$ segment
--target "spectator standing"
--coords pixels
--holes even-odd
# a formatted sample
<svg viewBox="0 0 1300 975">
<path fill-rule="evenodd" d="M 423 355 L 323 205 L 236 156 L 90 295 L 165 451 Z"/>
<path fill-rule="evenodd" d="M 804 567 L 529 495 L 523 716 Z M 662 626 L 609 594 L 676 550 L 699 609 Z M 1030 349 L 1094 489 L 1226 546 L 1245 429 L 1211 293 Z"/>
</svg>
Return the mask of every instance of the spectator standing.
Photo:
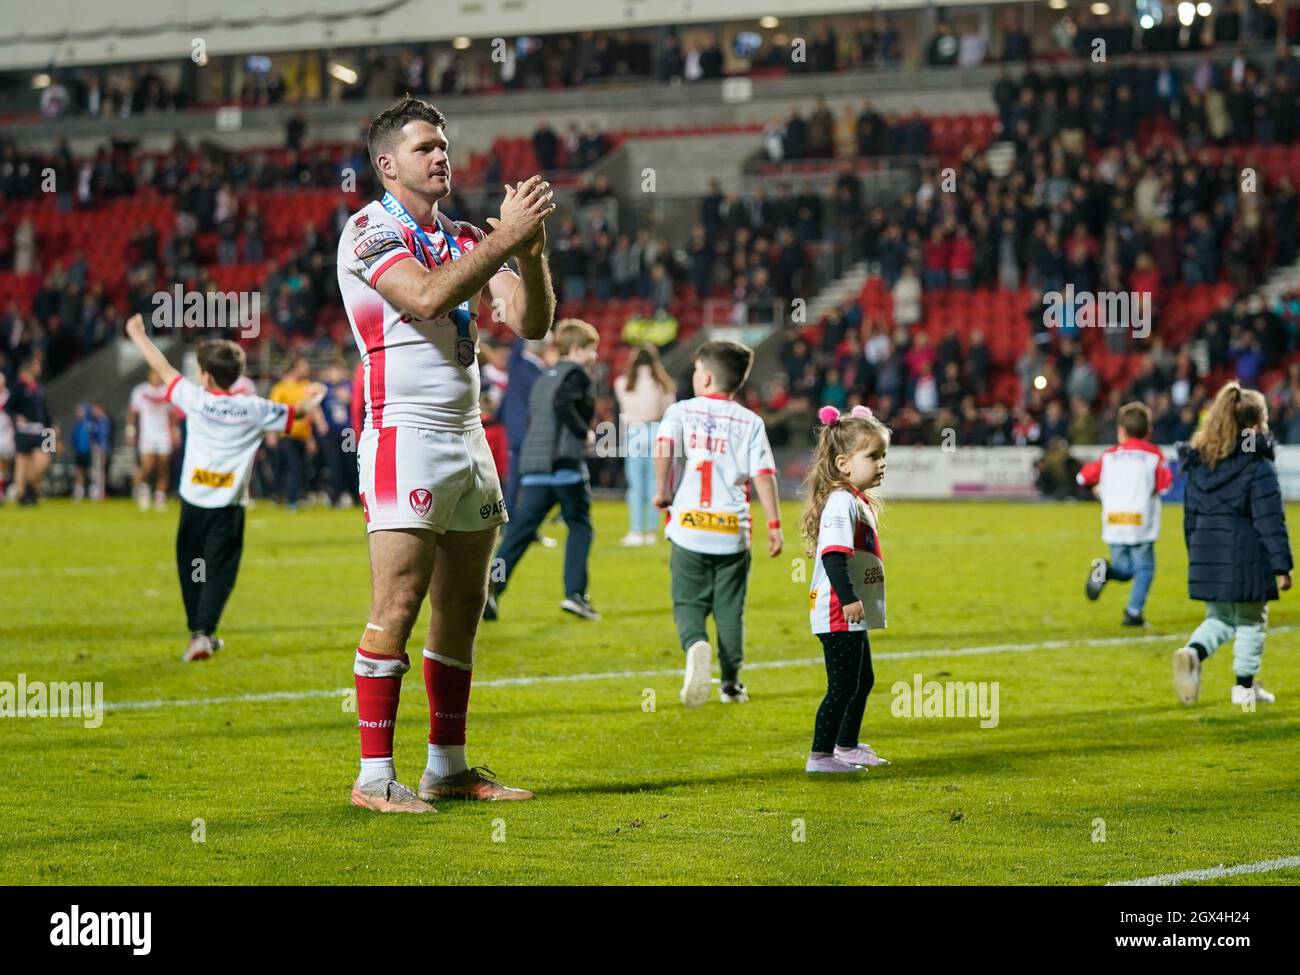
<svg viewBox="0 0 1300 975">
<path fill-rule="evenodd" d="M 279 460 L 278 493 L 290 511 L 297 511 L 302 498 L 308 459 L 315 451 L 315 440 L 313 434 L 313 417 L 301 416 L 295 419 L 287 434 L 280 437 L 276 449 Z M 310 363 L 299 355 L 293 359 L 286 375 L 271 389 L 270 402 L 291 406 L 308 398 L 311 370 Z"/>
<path fill-rule="evenodd" d="M 51 461 L 52 452 L 47 450 L 46 431 L 51 430 L 51 419 L 46 403 L 44 387 L 41 383 L 42 366 L 39 359 L 34 357 L 27 360 L 18 371 L 16 384 L 5 406 L 15 427 L 15 471 L 14 494 L 21 505 L 37 504 L 44 475 Z"/>
<path fill-rule="evenodd" d="M 319 435 L 319 454 L 327 475 L 326 491 L 332 505 L 343 508 L 352 507 L 357 490 L 356 435 L 349 437 L 353 403 L 353 385 L 345 362 L 341 358 L 333 361 L 327 366 L 324 375 L 325 394 L 315 421 L 316 430 Z"/>
<path fill-rule="evenodd" d="M 615 379 L 613 386 L 625 432 L 625 471 L 629 517 L 629 530 L 619 543 L 625 546 L 653 545 L 657 539 L 656 525 L 657 512 L 653 505 L 655 483 L 654 478 L 653 447 L 656 441 L 658 424 L 667 408 L 676 398 L 675 385 L 662 366 L 657 348 L 652 343 L 645 343 L 637 351 L 626 372 Z"/>
<path fill-rule="evenodd" d="M 893 311 L 895 324 L 904 329 L 919 322 L 921 318 L 921 299 L 922 293 L 921 284 L 912 266 L 908 265 L 892 289 Z"/>
</svg>

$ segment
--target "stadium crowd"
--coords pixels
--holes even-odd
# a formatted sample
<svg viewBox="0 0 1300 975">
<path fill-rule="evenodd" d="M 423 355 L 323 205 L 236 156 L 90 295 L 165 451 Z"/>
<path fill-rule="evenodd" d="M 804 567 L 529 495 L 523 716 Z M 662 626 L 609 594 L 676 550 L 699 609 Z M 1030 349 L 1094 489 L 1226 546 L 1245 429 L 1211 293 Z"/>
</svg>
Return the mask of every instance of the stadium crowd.
<svg viewBox="0 0 1300 975">
<path fill-rule="evenodd" d="M 1227 47 L 1246 41 L 1273 41 L 1281 35 L 1291 44 L 1300 43 L 1300 14 L 1292 8 L 1279 20 L 1270 3 L 1225 1 L 1183 25 L 1171 12 L 1149 24 L 1120 9 L 1096 16 L 1085 6 L 1063 10 L 1047 28 L 1031 32 L 1021 7 L 1001 7 L 987 20 L 979 10 L 942 12 L 931 26 L 914 11 L 833 15 L 796 28 L 779 22 L 758 32 L 747 24 L 685 26 L 667 31 L 634 29 L 516 37 L 475 42 L 469 39 L 340 52 L 339 58 L 351 67 L 332 78 L 320 57 L 277 59 L 259 55 L 230 59 L 214 56 L 201 62 L 203 69 L 225 74 L 223 101 L 255 106 L 301 103 L 328 98 L 355 100 L 392 98 L 408 93 L 431 97 L 492 91 L 553 90 L 605 84 L 643 83 L 686 84 L 745 74 L 821 74 L 849 70 L 893 69 L 903 64 L 968 68 L 990 63 L 1018 63 L 1069 55 L 1089 59 L 1101 40 L 1111 58 L 1134 53 L 1159 54 Z M 94 117 L 127 117 L 152 112 L 175 112 L 201 103 L 198 71 L 159 63 L 126 68 L 57 70 L 43 79 L 39 110 L 46 119 L 72 114 Z M 796 57 L 795 36 L 803 42 Z"/>
<path fill-rule="evenodd" d="M 33 220 L 0 212 L 0 271 L 41 275 L 30 308 L 14 298 L 0 307 L 0 371 L 12 377 L 19 362 L 37 353 L 43 358 L 47 381 L 121 332 L 122 323 L 133 311 L 151 317 L 153 294 L 178 282 L 193 291 L 218 290 L 210 272 L 213 267 L 266 263 L 262 294 L 270 320 L 293 342 L 323 339 L 316 322 L 319 310 L 339 304 L 333 266 L 336 237 L 349 213 L 341 201 L 326 227 L 307 222 L 288 254 L 270 259 L 266 242 L 266 222 L 254 191 L 339 187 L 343 172 L 355 173 L 357 193 L 373 193 L 373 175 L 359 143 L 351 149 L 305 148 L 301 129 L 290 122 L 287 152 L 233 152 L 208 141 L 194 145 L 178 134 L 168 153 L 142 153 L 132 139 L 116 138 L 87 158 L 75 158 L 65 139 L 49 152 L 25 152 L 9 141 L 0 142 L 0 200 L 15 201 L 43 200 L 47 174 L 52 173 L 54 206 L 64 215 L 93 210 L 108 203 L 161 195 L 174 202 L 175 226 L 162 229 L 145 220 L 124 231 L 130 237 L 124 253 L 125 296 L 115 301 L 100 281 L 91 281 L 85 253 L 74 247 L 68 257 L 50 259 L 52 241 L 42 241 Z M 580 263 L 566 270 L 571 295 L 578 295 L 575 276 L 591 281 L 581 294 L 651 297 L 656 256 L 666 245 L 641 237 L 618 245 L 587 222 L 575 256 L 568 229 L 558 242 L 556 262 Z M 542 122 L 533 140 L 540 157 L 555 162 L 557 151 L 585 166 L 608 149 L 600 132 L 570 132 L 560 139 Z M 611 196 L 607 179 L 588 180 L 575 193 L 579 207 Z M 470 213 L 453 198 L 443 206 L 449 215 L 482 223 L 481 215 Z M 630 278 L 614 288 L 614 274 L 626 267 L 635 269 Z"/>
<path fill-rule="evenodd" d="M 1300 126 L 1294 95 L 1300 64 L 1283 54 L 1269 73 L 1241 57 L 1222 68 L 1206 61 L 1184 71 L 1152 59 L 1121 58 L 1105 70 L 1030 70 L 1017 82 L 1001 77 L 992 91 L 1015 162 L 999 173 L 972 147 L 952 170 L 923 161 L 919 187 L 888 206 L 867 206 L 856 161 L 881 154 L 925 155 L 930 128 L 919 119 L 882 116 L 868 102 L 835 118 L 823 98 L 763 133 L 766 160 L 837 159 L 829 195 L 805 181 L 774 180 L 746 199 L 712 185 L 686 242 L 679 246 L 646 230 L 614 232 L 598 207 L 615 195 L 606 180 L 585 175 L 574 196 L 578 207 L 551 230 L 551 263 L 558 296 L 569 306 L 640 297 L 662 314 L 676 297 L 730 299 L 760 322 L 789 299 L 815 291 L 810 249 L 830 248 L 867 263 L 886 285 L 885 305 L 854 298 L 785 343 L 777 376 L 744 396 L 771 420 L 773 445 L 804 445 L 817 405 L 868 402 L 895 428 L 897 443 L 940 443 L 950 430 L 960 443 L 1043 446 L 1108 441 L 1118 404 L 1137 397 L 1153 407 L 1156 441 L 1170 444 L 1191 430 L 1212 380 L 1232 375 L 1267 384 L 1280 440 L 1300 443 L 1300 406 L 1295 400 L 1297 300 L 1249 297 L 1270 268 L 1296 259 L 1297 198 L 1288 178 L 1259 172 L 1256 186 L 1241 179 L 1254 145 L 1293 144 Z M 56 206 L 66 213 L 147 190 L 173 199 L 177 224 L 169 235 L 148 224 L 130 231 L 124 306 L 112 302 L 79 253 L 46 269 L 30 221 L 0 221 L 0 269 L 44 273 L 29 311 L 15 301 L 0 310 L 0 373 L 12 390 L 20 364 L 38 357 L 44 382 L 118 333 L 127 313 L 145 312 L 161 281 L 182 281 L 194 291 L 214 288 L 210 267 L 266 261 L 267 312 L 287 348 L 331 357 L 347 339 L 320 326 L 320 311 L 338 304 L 333 243 L 349 212 L 342 201 L 325 225 L 308 224 L 290 252 L 267 261 L 262 216 L 248 190 L 335 186 L 344 167 L 358 173 L 358 192 L 370 192 L 370 169 L 359 153 L 307 147 L 300 116 L 287 131 L 288 152 L 231 152 L 178 139 L 168 154 L 142 154 L 122 139 L 79 161 L 63 143 L 52 155 L 26 156 L 11 144 L 0 146 L 0 195 L 17 201 L 38 196 L 40 171 L 51 164 L 57 173 Z M 936 332 L 926 321 L 929 299 L 952 289 L 1031 293 L 1028 341 L 1015 363 L 1018 397 L 1006 396 L 1005 374 L 980 330 Z M 1151 295 L 1151 339 L 1114 327 L 1093 344 L 1071 322 L 1049 329 L 1038 295 L 1066 287 Z M 1227 282 L 1235 294 L 1180 342 L 1161 335 L 1173 288 Z M 543 122 L 531 139 L 538 159 L 591 161 L 608 148 L 599 133 L 555 133 Z M 1100 346 L 1137 364 L 1103 382 L 1094 357 Z M 617 418 L 608 368 L 598 372 L 598 420 Z M 258 475 L 268 494 L 283 494 L 279 467 Z M 452 197 L 444 208 L 452 217 L 484 221 Z M 593 467 L 598 483 L 617 483 L 616 464 Z M 322 458 L 316 482 L 324 486 L 332 468 Z M 489 362 L 506 353 L 487 345 Z"/>
<path fill-rule="evenodd" d="M 1272 267 L 1296 260 L 1298 203 L 1289 177 L 1251 169 L 1257 144 L 1292 144 L 1297 136 L 1296 61 L 1282 56 L 1270 76 L 1243 59 L 1224 71 L 1202 63 L 1185 76 L 1165 65 L 1125 61 L 1106 73 L 1028 73 L 1018 85 L 999 80 L 995 95 L 1016 151 L 1009 172 L 995 176 L 984 154 L 971 152 L 952 171 L 924 163 L 919 188 L 892 207 L 863 208 L 850 160 L 841 161 L 824 231 L 832 242 L 879 272 L 889 293 L 883 306 L 852 298 L 816 326 L 788 337 L 782 351 L 783 371 L 759 395 L 779 428 L 772 440 L 805 438 L 817 405 L 868 402 L 897 429 L 896 443 L 944 443 L 945 430 L 963 444 L 1026 444 L 1051 448 L 1113 439 L 1115 410 L 1128 399 L 1141 399 L 1154 409 L 1156 442 L 1171 444 L 1193 430 L 1213 377 L 1265 383 L 1275 409 L 1274 430 L 1283 442 L 1300 442 L 1300 422 L 1290 382 L 1279 379 L 1298 350 L 1295 299 L 1251 296 Z M 1028 293 L 1029 340 L 1015 366 L 1019 400 L 992 403 L 993 359 L 981 330 L 940 334 L 926 327 L 929 298 L 944 298 L 949 289 Z M 1086 343 L 1072 321 L 1052 330 L 1040 296 L 1069 286 L 1082 292 L 1150 294 L 1150 338 L 1136 338 L 1134 328 L 1107 328 L 1097 344 Z M 1234 293 L 1181 343 L 1160 337 L 1179 288 L 1227 282 Z M 1100 382 L 1093 352 L 1130 356 L 1138 362 L 1117 384 Z M 794 140 L 805 158 L 831 156 L 830 115 L 820 106 L 820 151 L 808 154 L 802 122 Z M 879 132 L 880 120 L 867 104 L 857 120 L 856 135 Z M 1142 139 L 1139 121 L 1162 119 L 1169 125 L 1156 139 Z"/>
</svg>

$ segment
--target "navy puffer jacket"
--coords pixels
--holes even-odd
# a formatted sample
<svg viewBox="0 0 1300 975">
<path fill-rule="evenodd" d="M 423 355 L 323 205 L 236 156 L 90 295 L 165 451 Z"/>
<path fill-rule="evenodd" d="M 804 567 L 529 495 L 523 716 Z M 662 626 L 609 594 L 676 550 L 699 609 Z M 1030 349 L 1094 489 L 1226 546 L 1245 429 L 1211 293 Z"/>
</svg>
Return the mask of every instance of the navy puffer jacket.
<svg viewBox="0 0 1300 975">
<path fill-rule="evenodd" d="M 1261 602 L 1278 598 L 1275 576 L 1291 572 L 1292 558 L 1271 438 L 1260 434 L 1249 452 L 1239 442 L 1237 450 L 1211 469 L 1203 462 L 1198 451 L 1186 444 L 1178 445 L 1179 463 L 1188 476 L 1184 513 L 1184 530 L 1189 562 L 1189 596 L 1195 600 L 1223 602 Z"/>
</svg>

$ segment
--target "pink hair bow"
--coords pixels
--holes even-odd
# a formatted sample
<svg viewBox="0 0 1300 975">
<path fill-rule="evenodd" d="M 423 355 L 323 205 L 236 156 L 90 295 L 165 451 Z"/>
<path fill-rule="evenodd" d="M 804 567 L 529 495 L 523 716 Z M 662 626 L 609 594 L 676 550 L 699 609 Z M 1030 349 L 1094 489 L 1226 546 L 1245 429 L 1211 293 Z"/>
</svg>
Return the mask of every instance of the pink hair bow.
<svg viewBox="0 0 1300 975">
<path fill-rule="evenodd" d="M 834 425 L 842 415 L 836 407 L 828 405 L 820 409 L 818 415 L 820 420 L 827 425 Z M 855 418 L 864 420 L 871 419 L 874 415 L 871 409 L 863 405 L 855 405 L 850 412 L 849 415 Z"/>
</svg>

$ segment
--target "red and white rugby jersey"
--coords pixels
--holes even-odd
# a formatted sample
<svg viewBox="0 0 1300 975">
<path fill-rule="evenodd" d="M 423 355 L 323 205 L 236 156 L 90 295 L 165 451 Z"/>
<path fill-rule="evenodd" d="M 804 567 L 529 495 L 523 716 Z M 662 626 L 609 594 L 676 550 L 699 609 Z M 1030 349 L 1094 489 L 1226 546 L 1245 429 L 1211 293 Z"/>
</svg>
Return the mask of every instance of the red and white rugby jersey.
<svg viewBox="0 0 1300 975">
<path fill-rule="evenodd" d="M 190 380 L 177 376 L 167 388 L 166 398 L 186 415 L 186 437 L 179 491 L 182 500 L 199 507 L 214 508 L 247 504 L 247 492 L 252 466 L 258 449 L 267 432 L 287 433 L 296 418 L 294 408 L 255 396 L 205 390 Z"/>
<path fill-rule="evenodd" d="M 347 223 L 338 244 L 337 271 L 342 299 L 361 355 L 365 378 L 365 428 L 404 426 L 461 433 L 481 427 L 479 412 L 480 377 L 477 360 L 478 324 L 469 325 L 475 356 L 466 366 L 457 361 L 457 330 L 450 315 L 431 321 L 418 320 L 389 303 L 374 287 L 383 274 L 400 261 L 416 258 L 420 245 L 413 234 L 375 200 L 353 215 Z M 466 222 L 454 224 L 460 251 L 467 254 L 484 237 L 481 231 Z M 445 264 L 450 257 L 442 230 L 435 226 L 422 228 L 438 250 L 437 259 Z M 477 316 L 478 297 L 470 301 L 471 311 Z M 498 273 L 514 274 L 504 263 Z"/>
<path fill-rule="evenodd" d="M 137 442 L 146 444 L 171 441 L 171 428 L 170 419 L 172 408 L 166 396 L 166 385 L 151 386 L 146 381 L 135 386 L 130 396 L 129 405 L 138 415 Z"/>
<path fill-rule="evenodd" d="M 809 593 L 810 623 L 813 634 L 861 631 L 886 627 L 885 581 L 882 552 L 874 512 L 861 494 L 845 489 L 837 489 L 830 494 L 822 511 L 814 560 L 814 568 Z M 864 608 L 864 620 L 850 624 L 844 617 L 841 603 L 831 584 L 821 558 L 828 552 L 839 552 L 847 556 L 849 578 Z"/>
<path fill-rule="evenodd" d="M 677 402 L 668 407 L 659 426 L 658 441 L 672 443 L 672 456 L 678 460 L 678 484 L 669 511 L 667 538 L 689 550 L 712 554 L 729 554 L 746 550 L 750 544 L 750 479 L 775 472 L 775 463 L 761 417 L 728 397 L 714 394 Z"/>
<path fill-rule="evenodd" d="M 1108 544 L 1136 544 L 1153 541 L 1159 536 L 1161 506 L 1158 494 L 1168 490 L 1172 483 L 1172 474 L 1159 448 L 1147 440 L 1129 439 L 1123 443 L 1107 448 L 1097 460 L 1084 465 L 1077 477 L 1078 484 L 1088 487 L 1100 485 L 1099 494 L 1102 506 L 1102 540 Z"/>
</svg>

